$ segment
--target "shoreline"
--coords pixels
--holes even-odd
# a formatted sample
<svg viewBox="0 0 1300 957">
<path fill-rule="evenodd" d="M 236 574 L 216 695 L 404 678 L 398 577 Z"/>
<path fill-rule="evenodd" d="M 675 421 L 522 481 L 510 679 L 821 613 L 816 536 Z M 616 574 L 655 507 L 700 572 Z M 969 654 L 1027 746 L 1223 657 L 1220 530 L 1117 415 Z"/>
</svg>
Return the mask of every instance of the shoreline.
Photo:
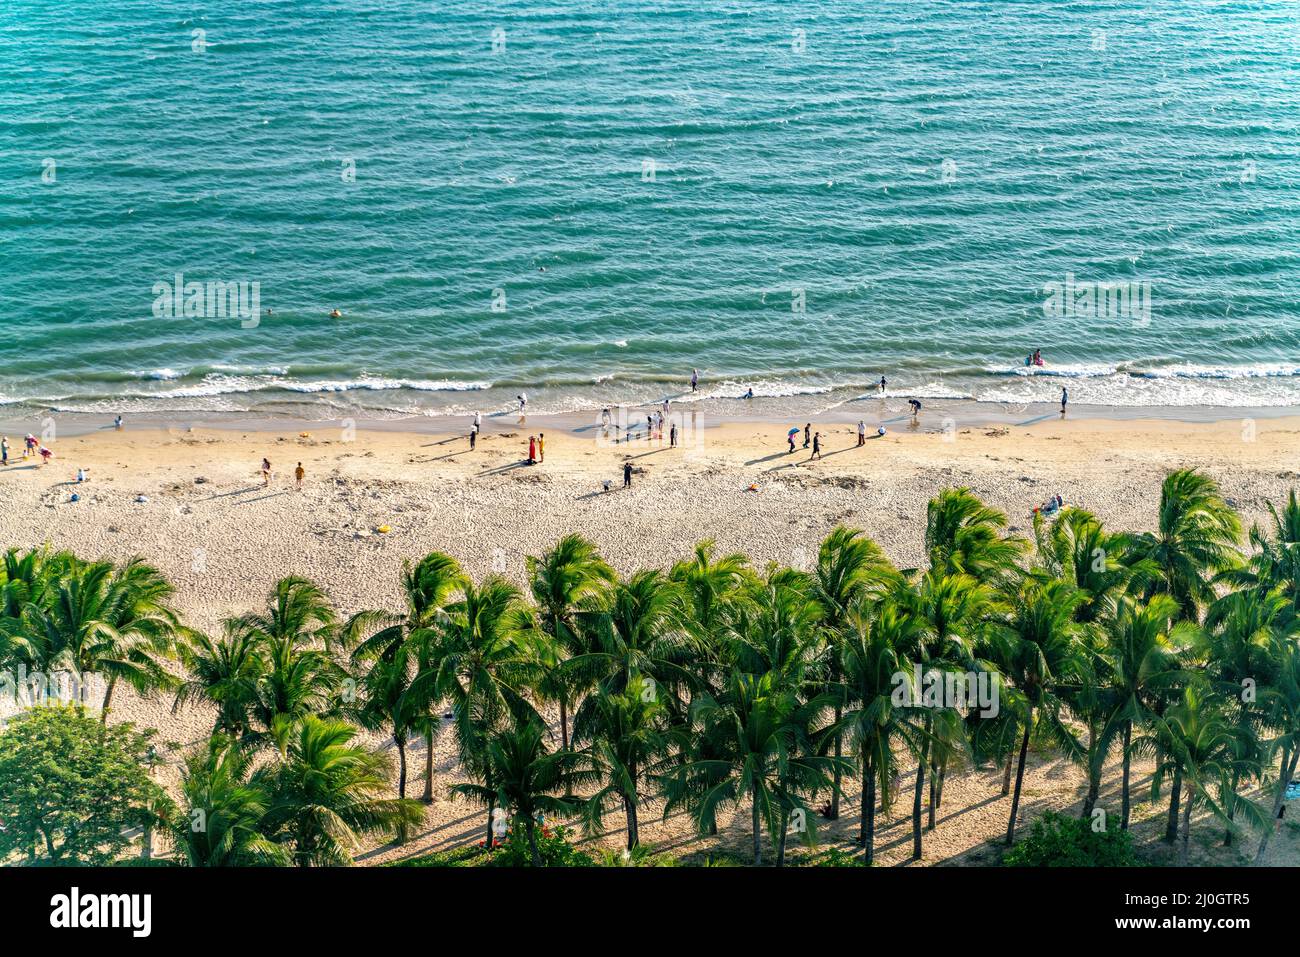
<svg viewBox="0 0 1300 957">
<path fill-rule="evenodd" d="M 124 416 L 124 431 L 159 431 L 174 434 L 208 429 L 226 432 L 291 433 L 349 426 L 355 430 L 420 436 L 467 434 L 473 413 L 450 415 L 413 415 L 378 418 L 359 409 L 352 414 L 323 418 L 229 412 L 193 414 L 179 413 L 142 413 Z M 892 430 L 910 426 L 912 417 L 905 398 L 887 395 L 839 403 L 827 409 L 759 410 L 738 400 L 728 403 L 740 409 L 697 408 L 695 403 L 673 401 L 671 412 L 683 429 L 709 430 L 732 425 L 789 426 L 807 421 L 855 425 L 859 419 L 865 421 L 869 435 L 881 424 Z M 1221 406 L 1121 406 L 1077 404 L 1071 401 L 1063 421 L 1138 425 L 1152 422 L 1208 425 L 1255 420 L 1300 420 L 1300 407 L 1284 406 L 1239 407 Z M 1058 403 L 1037 403 L 1020 406 L 962 400 L 926 400 L 919 417 L 919 428 L 931 430 L 986 426 L 1027 427 L 1062 419 Z M 0 411 L 0 433 L 19 443 L 26 432 L 39 435 L 53 422 L 56 433 L 69 438 L 113 431 L 113 414 L 48 411 L 15 417 Z M 519 415 L 513 411 L 482 413 L 484 435 L 494 431 L 541 428 L 576 435 L 600 430 L 600 410 Z M 659 402 L 624 405 L 625 417 L 635 428 L 644 429 L 644 416 L 660 409 Z M 620 407 L 610 406 L 615 421 Z"/>
</svg>

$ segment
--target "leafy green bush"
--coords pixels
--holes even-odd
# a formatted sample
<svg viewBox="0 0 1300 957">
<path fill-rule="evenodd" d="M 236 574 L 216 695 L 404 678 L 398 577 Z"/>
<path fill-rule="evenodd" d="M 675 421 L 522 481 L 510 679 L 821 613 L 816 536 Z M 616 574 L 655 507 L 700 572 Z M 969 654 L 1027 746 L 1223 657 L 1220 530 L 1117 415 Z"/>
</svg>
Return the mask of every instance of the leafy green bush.
<svg viewBox="0 0 1300 957">
<path fill-rule="evenodd" d="M 387 866 L 398 867 L 467 867 L 476 865 L 482 853 L 478 848 L 459 848 L 445 851 L 434 852 L 400 861 L 394 862 Z"/>
<path fill-rule="evenodd" d="M 564 827 L 538 826 L 536 834 L 537 848 L 544 867 L 597 867 L 595 859 L 591 855 L 577 849 L 566 839 L 570 830 Z M 500 841 L 493 841 L 493 846 L 486 849 L 485 866 L 504 867 L 531 867 L 531 853 L 525 827 L 512 825 Z"/>
<path fill-rule="evenodd" d="M 11 720 L 0 735 L 0 823 L 0 861 L 12 854 L 24 857 L 29 864 L 78 865 L 110 865 L 133 841 L 125 833 L 150 821 L 149 808 L 167 805 L 165 793 L 149 778 L 151 732 L 139 732 L 130 724 L 104 726 L 78 705 L 43 705 L 27 710 Z"/>
<path fill-rule="evenodd" d="M 1031 833 L 1004 856 L 1002 865 L 1014 867 L 1120 867 L 1137 866 L 1138 862 L 1133 851 L 1131 834 L 1118 829 L 1094 832 L 1090 821 L 1049 811 L 1033 823 Z"/>
</svg>

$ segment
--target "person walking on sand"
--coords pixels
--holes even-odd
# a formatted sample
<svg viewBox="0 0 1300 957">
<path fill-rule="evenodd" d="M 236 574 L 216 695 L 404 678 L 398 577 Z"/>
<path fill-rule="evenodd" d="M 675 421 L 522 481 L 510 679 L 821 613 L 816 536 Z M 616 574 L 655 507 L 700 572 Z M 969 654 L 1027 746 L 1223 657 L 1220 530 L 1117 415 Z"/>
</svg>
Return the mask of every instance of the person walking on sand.
<svg viewBox="0 0 1300 957">
<path fill-rule="evenodd" d="M 698 373 L 698 369 L 693 369 L 691 380 L 691 389 L 692 393 L 698 392 L 698 384 L 699 380 Z"/>
<path fill-rule="evenodd" d="M 535 464 L 537 459 L 536 436 L 529 435 L 528 457 L 527 461 L 529 465 Z"/>
<path fill-rule="evenodd" d="M 295 471 L 296 489 L 301 490 L 302 488 L 302 484 L 305 477 L 305 471 L 302 462 L 298 462 Z"/>
<path fill-rule="evenodd" d="M 8 466 L 9 448 L 7 436 L 3 437 L 0 437 L 0 467 L 4 467 Z"/>
<path fill-rule="evenodd" d="M 269 486 L 269 482 L 271 475 L 271 464 L 268 458 L 264 457 L 261 464 L 261 471 L 264 487 Z"/>
<path fill-rule="evenodd" d="M 538 440 L 538 454 L 540 462 L 544 463 L 544 433 L 539 433 Z"/>
<path fill-rule="evenodd" d="M 804 435 L 803 448 L 808 448 L 811 443 L 811 428 L 810 423 L 806 423 L 804 430 Z"/>
<path fill-rule="evenodd" d="M 472 452 L 476 446 L 476 439 L 478 432 L 478 426 L 475 425 L 471 427 L 469 434 L 469 446 Z"/>
<path fill-rule="evenodd" d="M 1064 416 L 1066 412 L 1066 408 L 1068 400 L 1068 393 L 1065 387 L 1063 385 L 1061 392 L 1060 405 L 1061 403 L 1061 415 Z"/>
<path fill-rule="evenodd" d="M 625 461 L 623 468 L 623 487 L 628 488 L 632 485 L 632 476 L 633 468 L 630 461 Z"/>
<path fill-rule="evenodd" d="M 809 459 L 814 458 L 821 459 L 821 454 L 820 431 L 814 434 L 812 442 L 812 452 Z"/>
<path fill-rule="evenodd" d="M 858 447 L 862 447 L 865 443 L 865 421 L 860 419 L 857 425 L 857 437 L 858 439 L 857 443 Z"/>
<path fill-rule="evenodd" d="M 475 411 L 473 419 L 473 427 L 475 431 L 481 431 L 481 412 Z"/>
<path fill-rule="evenodd" d="M 788 433 L 787 438 L 789 447 L 788 452 L 792 454 L 796 451 L 795 441 L 794 437 L 798 432 L 798 428 L 794 427 Z"/>
</svg>

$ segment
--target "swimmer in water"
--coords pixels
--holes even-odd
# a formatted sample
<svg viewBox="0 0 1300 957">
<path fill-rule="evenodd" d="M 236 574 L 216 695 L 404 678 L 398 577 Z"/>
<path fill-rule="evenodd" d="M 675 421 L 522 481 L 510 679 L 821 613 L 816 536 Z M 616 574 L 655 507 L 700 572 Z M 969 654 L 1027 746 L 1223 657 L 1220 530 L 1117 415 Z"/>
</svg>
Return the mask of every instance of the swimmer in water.
<svg viewBox="0 0 1300 957">
<path fill-rule="evenodd" d="M 336 308 L 330 312 L 330 317 L 336 319 L 342 317 L 341 311 Z"/>
</svg>

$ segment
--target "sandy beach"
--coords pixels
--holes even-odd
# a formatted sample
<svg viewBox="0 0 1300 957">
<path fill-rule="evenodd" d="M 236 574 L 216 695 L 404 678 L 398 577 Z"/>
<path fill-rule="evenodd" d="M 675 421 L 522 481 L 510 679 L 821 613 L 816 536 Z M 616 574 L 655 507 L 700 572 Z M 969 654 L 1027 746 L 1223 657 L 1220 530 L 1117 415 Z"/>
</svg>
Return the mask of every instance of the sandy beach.
<svg viewBox="0 0 1300 957">
<path fill-rule="evenodd" d="M 475 578 L 496 571 L 525 584 L 524 556 L 539 553 L 571 530 L 591 538 L 620 573 L 673 563 L 702 538 L 715 538 L 721 550 L 744 550 L 756 561 L 807 565 L 824 535 L 840 522 L 864 528 L 902 568 L 921 562 L 926 502 L 943 486 L 966 486 L 1010 516 L 1011 530 L 1029 534 L 1032 507 L 1055 495 L 1098 514 L 1112 529 L 1153 529 L 1161 479 L 1169 469 L 1196 466 L 1216 478 L 1249 527 L 1300 480 L 1295 454 L 1300 418 L 1232 419 L 1209 423 L 1045 419 L 1028 426 L 945 427 L 923 415 L 919 423 L 897 423 L 859 448 L 853 425 L 813 422 L 822 435 L 823 458 L 787 452 L 785 434 L 793 423 L 734 423 L 685 434 L 683 448 L 643 438 L 616 443 L 595 431 L 548 430 L 546 421 L 491 422 L 471 453 L 466 436 L 317 428 L 305 433 L 264 430 L 127 428 L 60 437 L 49 465 L 21 459 L 22 432 L 9 434 L 10 466 L 0 472 L 0 544 L 21 549 L 48 543 L 89 558 L 140 555 L 159 566 L 177 586 L 176 602 L 190 625 L 215 631 L 221 618 L 259 606 L 274 580 L 293 572 L 322 584 L 343 615 L 365 608 L 397 606 L 399 564 L 437 549 L 455 555 Z M 1006 822 L 999 773 L 991 770 L 948 778 L 938 829 L 926 837 L 925 863 L 979 863 Z M 437 797 L 414 839 L 402 847 L 373 848 L 362 861 L 376 863 L 477 841 L 484 817 L 477 807 L 445 797 L 457 771 L 449 734 L 434 742 Z M 172 716 L 170 697 L 143 701 L 121 693 L 112 718 L 158 728 L 160 741 L 188 745 L 210 730 L 211 716 L 193 709 Z M 1025 818 L 1079 801 L 1084 775 L 1062 759 L 1034 757 L 1026 778 Z M 662 822 L 653 807 L 644 816 L 644 841 L 680 855 L 746 843 L 746 816 L 715 838 L 699 839 L 682 816 Z M 901 807 L 878 837 L 881 864 L 900 863 L 911 849 Z M 1234 863 L 1238 850 L 1217 847 L 1222 834 L 1207 824 L 1193 830 L 1193 861 Z M 1145 804 L 1148 767 L 1138 768 L 1139 834 L 1155 833 L 1164 807 Z M 1300 862 L 1300 839 L 1285 830 L 1269 850 L 1269 863 Z M 856 829 L 856 794 L 847 813 L 822 839 L 846 840 Z M 529 434 L 547 432 L 544 463 L 524 464 Z M 417 797 L 425 747 L 421 742 L 411 753 Z M 263 455 L 273 463 L 272 482 L 264 488 L 258 469 Z M 624 461 L 635 467 L 631 489 L 621 489 Z M 294 488 L 293 470 L 300 461 L 307 475 L 301 491 Z M 1117 766 L 1109 769 L 1103 803 L 1112 798 Z M 74 482 L 79 467 L 89 472 L 84 486 Z"/>
</svg>

